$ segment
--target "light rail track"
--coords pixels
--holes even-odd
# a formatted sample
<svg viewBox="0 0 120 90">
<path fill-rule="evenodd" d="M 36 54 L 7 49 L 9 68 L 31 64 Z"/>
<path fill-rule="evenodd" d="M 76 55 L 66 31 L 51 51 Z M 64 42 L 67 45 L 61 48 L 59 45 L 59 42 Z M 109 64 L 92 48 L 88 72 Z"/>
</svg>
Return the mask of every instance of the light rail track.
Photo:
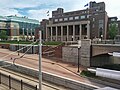
<svg viewBox="0 0 120 90">
<path fill-rule="evenodd" d="M 22 79 L 23 81 L 24 82 L 28 84 L 36 86 L 35 85 L 39 86 L 37 85 L 39 85 L 39 80 L 38 82 L 37 78 L 35 78 L 28 76 L 15 72 L 2 68 L 0 68 L 0 72 L 1 74 L 7 76 L 5 75 L 9 76 L 10 75 L 13 79 L 13 77 L 17 80 L 18 80 Z M 45 88 L 49 88 L 49 90 L 71 90 L 66 88 L 65 87 L 59 86 L 58 86 L 54 84 L 49 83 L 49 82 L 44 81 L 42 82 L 43 88 L 47 87 Z M 33 83 L 34 83 L 34 84 L 33 85 Z M 45 90 L 45 89 L 44 88 L 44 90 Z"/>
</svg>

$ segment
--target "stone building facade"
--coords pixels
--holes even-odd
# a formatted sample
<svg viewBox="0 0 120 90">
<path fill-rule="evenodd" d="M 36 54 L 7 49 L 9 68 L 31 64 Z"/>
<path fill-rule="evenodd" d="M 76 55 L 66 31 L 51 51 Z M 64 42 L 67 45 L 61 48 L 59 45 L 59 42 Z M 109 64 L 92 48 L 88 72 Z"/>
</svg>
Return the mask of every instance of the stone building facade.
<svg viewBox="0 0 120 90">
<path fill-rule="evenodd" d="M 80 40 L 85 38 L 92 39 L 96 37 L 96 38 L 100 38 L 102 34 L 103 38 L 106 38 L 107 26 L 108 17 L 106 12 L 105 9 L 105 3 L 103 2 L 98 3 L 94 2 L 90 2 L 89 4 L 89 8 L 82 10 L 68 12 L 64 12 L 64 10 L 65 9 L 61 8 L 56 9 L 58 10 L 52 11 L 52 16 L 53 17 L 49 18 L 49 22 L 50 23 L 46 24 L 46 40 L 49 41 L 75 41 Z"/>
</svg>

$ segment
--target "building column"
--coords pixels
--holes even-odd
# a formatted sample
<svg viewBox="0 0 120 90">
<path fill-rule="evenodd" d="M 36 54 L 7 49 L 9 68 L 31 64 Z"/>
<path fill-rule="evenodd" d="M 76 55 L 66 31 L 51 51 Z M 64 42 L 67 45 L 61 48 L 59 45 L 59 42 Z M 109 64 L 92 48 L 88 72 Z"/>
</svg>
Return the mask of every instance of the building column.
<svg viewBox="0 0 120 90">
<path fill-rule="evenodd" d="M 73 25 L 73 37 L 72 38 L 74 42 L 75 40 L 75 25 Z"/>
<path fill-rule="evenodd" d="M 23 37 L 24 35 L 24 28 L 22 28 L 23 32 Z"/>
<path fill-rule="evenodd" d="M 90 37 L 90 25 L 91 24 L 87 23 L 87 39 L 91 38 Z"/>
<path fill-rule="evenodd" d="M 27 37 L 28 35 L 28 27 L 27 29 Z"/>
<path fill-rule="evenodd" d="M 57 41 L 58 34 L 57 36 L 58 33 L 57 28 L 57 27 L 56 25 L 56 41 Z"/>
<path fill-rule="evenodd" d="M 46 25 L 46 41 L 48 41 L 48 27 Z"/>
<path fill-rule="evenodd" d="M 52 36 L 53 38 L 52 31 L 52 27 L 50 27 L 51 29 L 51 42 L 52 40 Z"/>
<path fill-rule="evenodd" d="M 81 27 L 82 29 L 82 24 L 80 24 L 79 27 L 79 40 L 83 39 L 82 38 L 82 31 Z"/>
<path fill-rule="evenodd" d="M 32 36 L 32 28 L 31 30 L 31 38 Z"/>
<path fill-rule="evenodd" d="M 61 26 L 61 41 L 63 41 L 63 26 Z"/>
<path fill-rule="evenodd" d="M 67 24 L 67 42 L 69 38 L 69 26 Z"/>
</svg>

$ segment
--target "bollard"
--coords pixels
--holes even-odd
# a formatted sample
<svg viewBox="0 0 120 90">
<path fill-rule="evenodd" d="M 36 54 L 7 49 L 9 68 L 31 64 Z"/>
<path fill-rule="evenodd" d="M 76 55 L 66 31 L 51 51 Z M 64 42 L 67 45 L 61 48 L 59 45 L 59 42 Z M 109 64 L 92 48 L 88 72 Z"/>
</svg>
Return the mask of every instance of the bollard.
<svg viewBox="0 0 120 90">
<path fill-rule="evenodd" d="M 1 83 L 1 71 L 0 73 L 0 85 Z"/>
<path fill-rule="evenodd" d="M 11 89 L 11 78 L 9 74 L 9 89 Z"/>
<path fill-rule="evenodd" d="M 37 86 L 36 84 L 35 90 L 37 90 Z"/>
<path fill-rule="evenodd" d="M 21 90 L 23 90 L 23 83 L 21 79 Z"/>
</svg>

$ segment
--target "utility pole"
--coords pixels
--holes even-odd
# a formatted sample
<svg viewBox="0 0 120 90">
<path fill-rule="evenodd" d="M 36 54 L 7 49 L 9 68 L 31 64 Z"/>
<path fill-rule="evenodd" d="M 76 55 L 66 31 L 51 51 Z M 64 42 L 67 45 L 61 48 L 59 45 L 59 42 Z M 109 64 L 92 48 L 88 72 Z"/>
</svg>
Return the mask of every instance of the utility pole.
<svg viewBox="0 0 120 90">
<path fill-rule="evenodd" d="M 41 33 L 41 31 L 39 31 L 39 90 L 42 90 L 42 73 L 41 68 L 42 68 L 41 64 L 42 60 L 41 57 L 42 59 L 42 48 L 41 50 L 42 45 L 41 40 L 42 42 L 41 36 L 42 38 Z"/>
</svg>

